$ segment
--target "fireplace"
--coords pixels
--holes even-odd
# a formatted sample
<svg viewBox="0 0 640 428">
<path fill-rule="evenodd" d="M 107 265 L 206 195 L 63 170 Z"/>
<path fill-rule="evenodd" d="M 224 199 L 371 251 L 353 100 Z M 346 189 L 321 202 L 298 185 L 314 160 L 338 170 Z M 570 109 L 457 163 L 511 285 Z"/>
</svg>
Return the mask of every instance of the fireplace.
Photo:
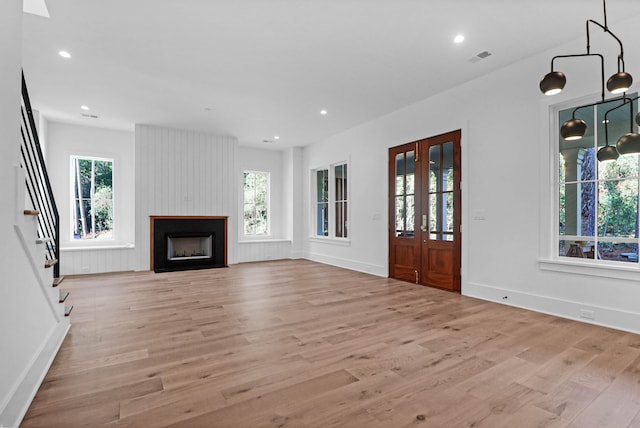
<svg viewBox="0 0 640 428">
<path fill-rule="evenodd" d="M 151 238 L 151 270 L 159 272 L 226 267 L 227 263 L 226 253 L 227 245 L 227 217 L 211 216 L 150 216 Z"/>
</svg>

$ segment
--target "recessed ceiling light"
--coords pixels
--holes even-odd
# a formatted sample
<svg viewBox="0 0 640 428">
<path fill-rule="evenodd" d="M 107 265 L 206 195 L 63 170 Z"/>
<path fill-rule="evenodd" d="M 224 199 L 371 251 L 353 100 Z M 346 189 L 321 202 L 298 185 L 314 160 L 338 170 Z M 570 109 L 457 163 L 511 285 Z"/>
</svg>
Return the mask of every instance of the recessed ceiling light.
<svg viewBox="0 0 640 428">
<path fill-rule="evenodd" d="M 276 135 L 275 137 L 274 135 L 274 139 L 276 140 L 279 140 L 280 138 L 280 137 Z"/>
<path fill-rule="evenodd" d="M 68 59 L 71 58 L 71 54 L 69 52 L 62 50 L 63 51 L 59 51 L 59 55 L 64 58 Z"/>
<path fill-rule="evenodd" d="M 322 115 L 327 115 L 328 111 L 327 113 L 327 110 L 321 110 L 320 113 Z"/>
<path fill-rule="evenodd" d="M 462 34 L 457 34 L 454 39 L 454 43 L 458 44 L 463 42 L 465 38 Z"/>
<path fill-rule="evenodd" d="M 89 109 L 89 107 L 85 105 L 82 105 L 80 108 L 83 110 L 88 111 Z"/>
</svg>

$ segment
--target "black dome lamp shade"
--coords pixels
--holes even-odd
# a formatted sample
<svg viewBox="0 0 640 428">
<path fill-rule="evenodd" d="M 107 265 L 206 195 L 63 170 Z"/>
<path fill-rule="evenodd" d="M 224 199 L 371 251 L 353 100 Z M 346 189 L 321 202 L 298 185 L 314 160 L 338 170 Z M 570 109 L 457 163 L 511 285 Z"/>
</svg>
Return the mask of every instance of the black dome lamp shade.
<svg viewBox="0 0 640 428">
<path fill-rule="evenodd" d="M 615 146 L 610 146 L 607 141 L 605 146 L 599 149 L 597 153 L 597 158 L 599 162 L 604 163 L 611 162 L 617 160 L 619 156 L 619 154 Z"/>
<path fill-rule="evenodd" d="M 556 71 L 552 71 L 545 75 L 541 80 L 539 85 L 542 92 L 546 95 L 554 95 L 561 92 L 564 87 L 566 83 L 566 77 L 563 72 Z"/>
<path fill-rule="evenodd" d="M 581 139 L 585 135 L 587 127 L 586 122 L 581 119 L 577 119 L 573 118 L 573 119 L 566 121 L 562 126 L 560 132 L 563 139 L 569 141 Z"/>
<path fill-rule="evenodd" d="M 620 137 L 616 144 L 616 147 L 620 155 L 631 155 L 640 153 L 640 134 L 634 132 L 630 132 Z"/>
<path fill-rule="evenodd" d="M 633 82 L 632 76 L 628 73 L 622 71 L 613 75 L 608 79 L 607 84 L 607 88 L 610 92 L 615 94 L 622 93 L 626 92 L 631 86 Z"/>
</svg>

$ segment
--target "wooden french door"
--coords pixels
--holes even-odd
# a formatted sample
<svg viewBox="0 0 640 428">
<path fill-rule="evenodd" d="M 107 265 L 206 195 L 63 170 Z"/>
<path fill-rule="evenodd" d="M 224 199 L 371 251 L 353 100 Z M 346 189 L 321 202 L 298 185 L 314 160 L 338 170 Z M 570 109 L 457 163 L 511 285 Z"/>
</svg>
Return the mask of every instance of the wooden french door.
<svg viewBox="0 0 640 428">
<path fill-rule="evenodd" d="M 389 267 L 390 277 L 454 291 L 460 291 L 461 236 L 460 231 L 461 194 L 460 187 L 460 148 L 461 130 L 440 135 L 389 149 L 389 220 Z"/>
</svg>

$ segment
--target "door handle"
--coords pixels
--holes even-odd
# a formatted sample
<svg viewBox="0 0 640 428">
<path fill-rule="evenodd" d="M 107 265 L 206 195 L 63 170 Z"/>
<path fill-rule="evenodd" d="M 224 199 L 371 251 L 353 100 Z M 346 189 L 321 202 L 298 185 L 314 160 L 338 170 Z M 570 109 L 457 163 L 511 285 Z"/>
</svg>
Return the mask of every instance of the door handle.
<svg viewBox="0 0 640 428">
<path fill-rule="evenodd" d="M 428 215 L 424 214 L 422 216 L 422 223 L 420 227 L 421 231 L 423 232 L 427 232 L 427 216 Z"/>
</svg>

